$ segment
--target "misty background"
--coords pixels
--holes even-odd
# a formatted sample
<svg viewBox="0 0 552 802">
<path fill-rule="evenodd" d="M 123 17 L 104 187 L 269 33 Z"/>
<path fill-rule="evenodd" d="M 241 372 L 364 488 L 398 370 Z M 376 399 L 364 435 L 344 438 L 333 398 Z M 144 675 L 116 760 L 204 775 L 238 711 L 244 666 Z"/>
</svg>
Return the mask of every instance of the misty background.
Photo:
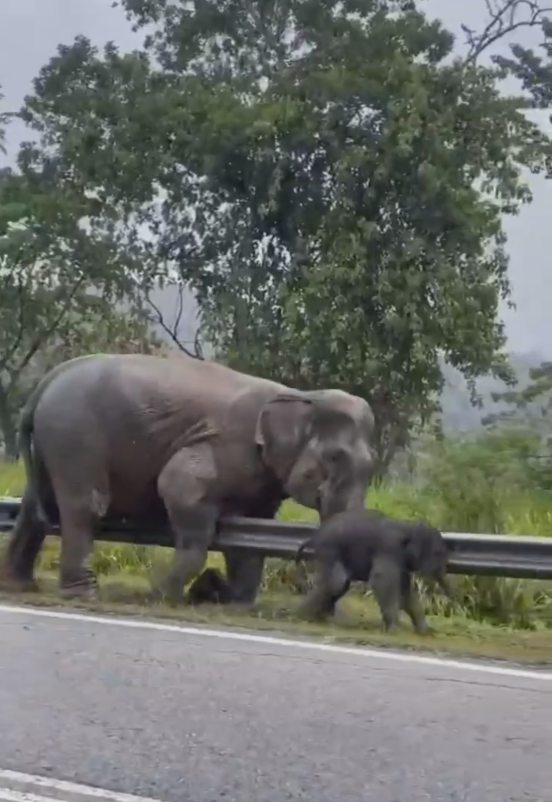
<svg viewBox="0 0 552 802">
<path fill-rule="evenodd" d="M 17 111 L 32 86 L 32 81 L 42 67 L 55 53 L 58 43 L 70 44 L 77 35 L 84 35 L 101 48 L 110 39 L 124 51 L 140 47 L 143 35 L 134 33 L 122 10 L 112 7 L 112 0 L 3 0 L 0 4 L 0 82 L 5 97 L 0 111 Z M 527 176 L 535 200 L 516 217 L 505 222 L 510 258 L 510 272 L 515 310 L 503 305 L 501 315 L 505 323 L 512 362 L 522 385 L 526 382 L 529 368 L 552 358 L 552 281 L 549 261 L 552 250 L 552 183 L 541 176 Z M 463 48 L 462 23 L 474 28 L 482 28 L 487 17 L 485 0 L 420 0 L 419 5 L 429 16 L 440 18 L 446 27 L 457 35 L 459 53 Z M 482 411 L 471 406 L 467 389 L 460 373 L 446 368 L 447 385 L 442 400 L 445 426 L 448 430 L 468 431 L 480 426 Z M 186 293 L 183 311 L 177 333 L 182 342 L 193 341 L 196 328 L 196 307 L 192 296 Z M 178 309 L 178 291 L 168 287 L 151 296 L 169 326 L 174 322 Z M 539 47 L 539 32 L 535 29 L 525 29 L 501 41 L 492 52 L 508 53 L 509 41 L 517 41 L 528 47 Z M 20 142 L 29 137 L 29 131 L 17 119 L 7 128 L 8 159 L 13 162 Z M 502 387 L 492 379 L 482 379 L 478 385 L 485 402 L 485 413 L 494 408 L 489 393 Z M 535 112 L 532 117 L 552 132 L 549 114 Z M 166 339 L 162 329 L 157 333 Z"/>
</svg>

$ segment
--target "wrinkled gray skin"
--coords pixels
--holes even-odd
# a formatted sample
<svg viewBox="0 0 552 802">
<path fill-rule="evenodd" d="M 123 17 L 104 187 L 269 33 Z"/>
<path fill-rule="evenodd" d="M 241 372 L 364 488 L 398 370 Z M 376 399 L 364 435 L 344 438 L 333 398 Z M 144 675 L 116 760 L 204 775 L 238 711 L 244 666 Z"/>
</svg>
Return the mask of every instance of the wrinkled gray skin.
<svg viewBox="0 0 552 802">
<path fill-rule="evenodd" d="M 362 507 L 373 468 L 371 440 L 374 419 L 369 405 L 362 399 L 337 390 L 300 392 L 270 381 L 237 372 L 219 364 L 183 356 L 164 358 L 141 355 L 95 355 L 64 362 L 42 379 L 22 413 L 19 444 L 27 475 L 27 486 L 3 567 L 3 580 L 20 588 L 34 587 L 34 565 L 45 536 L 45 521 L 62 524 L 60 584 L 63 595 L 94 595 L 96 586 L 89 564 L 97 520 L 119 516 L 151 522 L 169 521 L 174 535 L 175 563 L 163 589 L 175 601 L 182 600 L 183 586 L 203 570 L 218 518 L 222 515 L 274 518 L 282 499 L 290 497 L 319 512 L 322 521 L 337 511 Z M 264 558 L 230 551 L 225 556 L 228 581 L 235 601 L 254 601 L 262 578 Z"/>
<path fill-rule="evenodd" d="M 440 532 L 425 522 L 395 520 L 375 510 L 354 510 L 340 513 L 323 523 L 314 536 L 302 544 L 296 555 L 296 562 L 300 560 L 305 549 L 312 547 L 317 568 L 315 586 L 303 604 L 303 612 L 313 618 L 324 618 L 334 612 L 336 603 L 348 590 L 352 581 L 369 582 L 381 612 L 384 629 L 388 631 L 396 629 L 401 608 L 408 614 L 417 634 L 428 634 L 430 630 L 412 584 L 412 575 L 416 573 L 438 582 L 448 596 L 453 597 L 446 575 L 448 556 L 447 546 Z"/>
</svg>

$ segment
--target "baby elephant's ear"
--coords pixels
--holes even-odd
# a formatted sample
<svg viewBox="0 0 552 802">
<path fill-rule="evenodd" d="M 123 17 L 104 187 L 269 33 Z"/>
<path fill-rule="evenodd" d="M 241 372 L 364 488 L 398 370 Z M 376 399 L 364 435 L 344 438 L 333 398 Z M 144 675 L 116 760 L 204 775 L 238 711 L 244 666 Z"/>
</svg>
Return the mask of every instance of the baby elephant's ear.
<svg viewBox="0 0 552 802">
<path fill-rule="evenodd" d="M 406 558 L 407 567 L 409 571 L 415 572 L 419 570 L 423 561 L 424 549 L 424 533 L 421 527 L 413 525 L 408 527 L 403 539 L 403 546 Z"/>
</svg>

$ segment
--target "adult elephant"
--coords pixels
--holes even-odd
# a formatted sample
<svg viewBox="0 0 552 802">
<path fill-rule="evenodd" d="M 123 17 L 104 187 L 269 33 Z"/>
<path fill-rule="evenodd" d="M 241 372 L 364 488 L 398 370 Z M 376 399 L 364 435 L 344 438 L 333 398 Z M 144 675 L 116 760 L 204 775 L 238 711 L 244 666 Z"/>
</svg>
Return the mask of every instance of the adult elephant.
<svg viewBox="0 0 552 802">
<path fill-rule="evenodd" d="M 96 583 L 89 564 L 98 519 L 119 516 L 155 522 L 169 521 L 174 535 L 175 559 L 164 590 L 175 600 L 181 599 L 184 586 L 203 570 L 220 515 L 273 518 L 283 499 L 290 497 L 319 513 L 322 520 L 338 511 L 363 506 L 373 466 L 370 444 L 374 421 L 370 406 L 360 398 L 335 389 L 301 392 L 278 383 L 235 371 L 217 363 L 184 356 L 164 358 L 151 356 L 94 354 L 65 362 L 44 377 L 28 400 L 21 419 L 19 446 L 26 467 L 27 485 L 2 571 L 5 580 L 19 587 L 34 586 L 34 565 L 44 540 L 47 522 L 61 524 L 60 591 L 66 596 L 88 596 L 96 593 Z M 234 600 L 254 601 L 262 578 L 264 558 L 235 552 L 225 555 L 227 575 Z"/>
</svg>

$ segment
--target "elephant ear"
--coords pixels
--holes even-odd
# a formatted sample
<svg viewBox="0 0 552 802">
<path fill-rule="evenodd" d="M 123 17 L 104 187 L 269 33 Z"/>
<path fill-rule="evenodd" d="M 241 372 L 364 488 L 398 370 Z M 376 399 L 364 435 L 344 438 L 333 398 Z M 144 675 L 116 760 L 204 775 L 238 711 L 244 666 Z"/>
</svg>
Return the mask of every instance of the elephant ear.
<svg viewBox="0 0 552 802">
<path fill-rule="evenodd" d="M 407 566 L 409 571 L 416 572 L 421 570 L 427 557 L 428 543 L 428 534 L 424 524 L 409 524 L 403 538 L 403 545 L 405 553 Z"/>
<path fill-rule="evenodd" d="M 283 482 L 287 478 L 301 450 L 311 435 L 314 427 L 314 405 L 311 400 L 299 394 L 281 394 L 264 405 L 258 417 L 255 435 L 256 444 L 261 447 L 264 461 L 276 474 Z"/>
</svg>

